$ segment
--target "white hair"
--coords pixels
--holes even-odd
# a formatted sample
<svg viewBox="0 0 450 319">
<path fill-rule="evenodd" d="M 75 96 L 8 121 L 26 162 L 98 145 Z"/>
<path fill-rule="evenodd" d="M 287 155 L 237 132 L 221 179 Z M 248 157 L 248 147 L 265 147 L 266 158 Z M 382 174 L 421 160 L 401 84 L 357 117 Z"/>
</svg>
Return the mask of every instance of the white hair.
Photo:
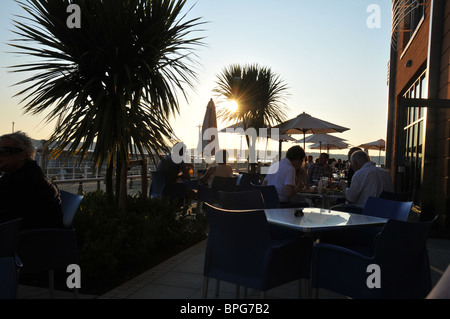
<svg viewBox="0 0 450 319">
<path fill-rule="evenodd" d="M 354 167 L 355 166 L 357 165 L 361 167 L 366 163 L 371 161 L 370 156 L 365 152 L 361 150 L 362 151 L 355 151 L 351 156 L 351 163 Z"/>
<path fill-rule="evenodd" d="M 30 160 L 34 160 L 36 152 L 36 149 L 33 144 L 31 139 L 26 133 L 19 131 L 13 133 L 7 134 L 0 136 L 0 139 L 10 139 L 14 140 L 16 144 L 15 146 L 23 150 L 27 155 Z"/>
</svg>

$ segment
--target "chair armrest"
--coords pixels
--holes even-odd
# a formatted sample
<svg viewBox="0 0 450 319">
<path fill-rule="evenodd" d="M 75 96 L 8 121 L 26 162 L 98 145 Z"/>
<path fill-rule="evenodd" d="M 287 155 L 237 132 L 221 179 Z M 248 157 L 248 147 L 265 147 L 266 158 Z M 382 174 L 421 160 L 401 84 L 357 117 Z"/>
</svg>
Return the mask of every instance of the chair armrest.
<svg viewBox="0 0 450 319">
<path fill-rule="evenodd" d="M 312 280 L 312 284 L 313 288 L 323 288 L 338 292 L 345 295 L 350 296 L 356 291 L 361 291 L 367 288 L 366 281 L 369 275 L 367 271 L 369 265 L 375 263 L 375 258 L 372 256 L 366 256 L 350 249 L 330 244 L 318 244 L 313 247 Z"/>
<path fill-rule="evenodd" d="M 272 241 L 272 245 L 270 246 L 264 259 L 264 265 L 267 267 L 263 270 L 272 273 L 284 274 L 288 277 L 291 272 L 291 274 L 296 273 L 299 278 L 309 278 L 309 269 L 311 261 L 312 247 L 312 239 L 299 239 L 297 240 Z"/>
<path fill-rule="evenodd" d="M 62 268 L 70 264 L 74 264 L 78 263 L 78 255 L 76 235 L 75 231 L 71 229 L 47 228 L 45 229 L 37 229 L 22 231 L 19 233 L 19 237 L 17 250 L 17 254 L 23 262 L 23 267 L 22 271 L 25 273 L 30 272 L 35 272 L 53 269 L 57 269 Z"/>
<path fill-rule="evenodd" d="M 343 247 L 331 244 L 327 244 L 323 243 L 324 244 L 318 244 L 313 247 L 313 249 L 314 255 L 320 253 L 320 251 L 329 252 L 333 251 L 344 255 L 344 259 L 346 254 L 348 256 L 360 258 L 364 260 L 373 260 L 373 256 L 367 256 L 350 249 Z"/>
<path fill-rule="evenodd" d="M 17 269 L 19 270 L 23 267 L 23 263 L 19 256 L 16 254 L 14 258 L 15 260 L 15 264 Z"/>
</svg>

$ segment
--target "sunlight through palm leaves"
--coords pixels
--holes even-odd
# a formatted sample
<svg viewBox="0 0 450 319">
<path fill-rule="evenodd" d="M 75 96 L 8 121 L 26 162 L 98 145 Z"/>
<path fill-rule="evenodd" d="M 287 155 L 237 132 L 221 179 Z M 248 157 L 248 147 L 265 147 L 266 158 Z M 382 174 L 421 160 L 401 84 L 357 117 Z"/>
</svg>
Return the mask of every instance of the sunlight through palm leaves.
<svg viewBox="0 0 450 319">
<path fill-rule="evenodd" d="M 250 128 L 254 128 L 259 135 L 259 129 L 273 126 L 285 120 L 288 109 L 284 102 L 287 96 L 287 86 L 279 75 L 275 74 L 269 67 L 261 67 L 256 64 L 243 66 L 235 64 L 224 69 L 217 77 L 217 87 L 213 90 L 224 100 L 234 100 L 237 104 L 237 109 L 233 110 L 229 108 L 222 108 L 218 110 L 218 117 L 234 123 L 242 123 L 244 131 Z M 251 142 L 247 134 L 246 139 L 248 147 L 254 147 Z"/>
</svg>

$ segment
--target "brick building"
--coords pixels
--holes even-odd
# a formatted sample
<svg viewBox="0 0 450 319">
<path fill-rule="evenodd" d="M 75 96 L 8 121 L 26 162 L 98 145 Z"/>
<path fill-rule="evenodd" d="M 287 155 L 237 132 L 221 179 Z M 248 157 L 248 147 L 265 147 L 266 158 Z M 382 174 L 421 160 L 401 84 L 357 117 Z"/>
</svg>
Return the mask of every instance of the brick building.
<svg viewBox="0 0 450 319">
<path fill-rule="evenodd" d="M 390 171 L 397 192 L 407 194 L 414 202 L 414 207 L 424 220 L 435 214 L 439 214 L 439 224 L 444 227 L 450 227 L 450 203 L 449 199 L 450 181 L 450 16 L 450 0 L 392 0 L 393 23 L 391 45 L 391 54 L 389 66 L 389 98 L 386 151 L 386 168 Z"/>
</svg>

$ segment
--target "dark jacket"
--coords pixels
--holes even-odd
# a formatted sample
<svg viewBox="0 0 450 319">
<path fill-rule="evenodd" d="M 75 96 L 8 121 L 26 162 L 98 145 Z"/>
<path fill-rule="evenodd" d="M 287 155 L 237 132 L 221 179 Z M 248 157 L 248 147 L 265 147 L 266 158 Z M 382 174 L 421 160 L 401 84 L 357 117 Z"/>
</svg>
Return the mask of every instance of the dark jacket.
<svg viewBox="0 0 450 319">
<path fill-rule="evenodd" d="M 22 218 L 21 226 L 22 230 L 26 229 L 41 228 L 58 228 L 63 227 L 62 221 L 63 217 L 61 206 L 61 202 L 58 189 L 43 173 L 41 169 L 35 161 L 30 161 L 21 168 L 10 174 L 4 173 L 0 179 L 0 222 L 4 222 L 10 220 L 18 218 Z"/>
</svg>

